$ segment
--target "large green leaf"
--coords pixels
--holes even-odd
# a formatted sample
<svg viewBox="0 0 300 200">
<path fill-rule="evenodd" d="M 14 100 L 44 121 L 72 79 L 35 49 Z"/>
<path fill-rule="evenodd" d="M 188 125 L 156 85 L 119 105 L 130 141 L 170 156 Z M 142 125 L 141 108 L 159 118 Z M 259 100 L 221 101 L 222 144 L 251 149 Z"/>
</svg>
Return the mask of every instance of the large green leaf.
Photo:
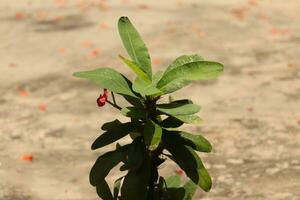
<svg viewBox="0 0 300 200">
<path fill-rule="evenodd" d="M 186 132 L 178 132 L 178 133 L 184 140 L 184 144 L 189 146 L 193 148 L 195 150 L 202 152 L 211 152 L 212 148 L 212 146 L 209 141 L 202 136 L 200 135 L 191 134 Z"/>
<path fill-rule="evenodd" d="M 114 200 L 114 199 L 111 192 L 109 187 L 106 181 L 105 180 L 104 178 L 103 180 L 96 185 L 96 189 L 98 196 L 104 200 Z"/>
<path fill-rule="evenodd" d="M 73 75 L 80 78 L 85 78 L 92 81 L 97 84 L 98 84 L 102 87 L 114 92 L 131 96 L 136 97 L 136 95 L 132 92 L 131 87 L 131 83 L 128 79 L 118 72 L 113 69 L 109 68 L 99 68 L 94 70 L 90 71 L 75 72 Z"/>
<path fill-rule="evenodd" d="M 155 87 L 155 85 L 150 81 L 146 81 L 139 77 L 137 77 L 133 83 L 132 87 L 135 92 L 140 93 L 140 94 L 145 96 L 146 95 L 148 96 L 153 95 L 158 96 L 164 93 L 161 91 Z"/>
<path fill-rule="evenodd" d="M 146 73 L 138 66 L 137 65 L 137 64 L 132 61 L 129 60 L 120 55 L 119 56 L 123 62 L 133 70 L 136 74 L 136 75 L 145 81 L 149 81 L 151 82 L 148 77 Z"/>
<path fill-rule="evenodd" d="M 146 200 L 147 198 L 148 191 L 147 186 L 149 182 L 150 178 L 150 169 L 149 167 L 150 163 L 146 163 L 143 167 L 136 171 L 129 171 L 129 172 L 125 177 L 122 185 L 121 192 L 121 200 Z"/>
<path fill-rule="evenodd" d="M 192 54 L 194 55 L 183 55 L 175 59 L 167 68 L 164 73 L 166 74 L 168 72 L 176 68 L 177 67 L 184 65 L 188 63 L 194 62 L 197 61 L 203 61 L 204 59 L 200 56 L 196 54 Z"/>
<path fill-rule="evenodd" d="M 128 117 L 136 119 L 146 119 L 147 117 L 147 113 L 143 108 L 133 107 L 124 107 L 126 108 L 122 108 L 121 111 L 122 114 Z"/>
<path fill-rule="evenodd" d="M 89 177 L 91 185 L 95 186 L 103 181 L 103 179 L 107 176 L 111 169 L 117 165 L 119 163 L 126 157 L 129 145 L 125 145 L 125 146 L 120 147 L 116 150 L 108 152 L 100 156 L 96 161 L 90 172 L 90 176 Z"/>
<path fill-rule="evenodd" d="M 188 101 L 178 100 L 179 101 L 174 101 L 170 103 L 166 104 L 158 104 L 156 109 L 164 113 L 172 116 L 181 115 L 189 115 L 194 114 L 200 111 L 200 106 L 199 106 Z"/>
<path fill-rule="evenodd" d="M 137 124 L 131 122 L 123 123 L 122 123 L 118 120 L 114 120 L 114 121 L 106 123 L 101 128 L 107 131 L 105 132 L 96 139 L 92 145 L 91 148 L 93 150 L 97 149 L 112 143 L 124 137 L 131 132 L 135 131 L 137 128 Z"/>
<path fill-rule="evenodd" d="M 143 133 L 144 137 L 144 140 L 146 145 L 150 151 L 152 151 L 156 149 L 159 145 L 161 140 L 162 132 L 162 128 L 157 124 L 151 120 L 148 120 L 145 125 Z"/>
<path fill-rule="evenodd" d="M 203 121 L 199 116 L 195 115 L 175 115 L 177 116 L 172 116 L 179 120 L 185 123 L 189 124 L 193 124 L 197 125 L 202 123 Z"/>
<path fill-rule="evenodd" d="M 183 187 L 178 187 L 180 188 L 167 188 L 165 192 L 163 194 L 163 198 L 161 199 L 166 200 L 182 200 L 185 194 L 185 191 Z"/>
<path fill-rule="evenodd" d="M 161 122 L 160 123 L 161 126 L 165 128 L 177 128 L 181 126 L 181 124 L 182 126 L 184 122 L 174 117 L 170 116 L 168 117 Z"/>
<path fill-rule="evenodd" d="M 188 177 L 196 184 L 201 187 L 204 191 L 209 191 L 211 188 L 212 182 L 207 170 L 206 169 L 203 164 L 201 160 L 195 151 L 190 147 L 183 144 L 181 138 L 179 137 L 172 137 L 175 135 L 169 134 L 164 132 L 163 136 L 162 136 L 164 144 L 167 150 L 171 153 L 173 157 L 172 158 L 185 172 Z"/>
<path fill-rule="evenodd" d="M 157 84 L 162 77 L 164 73 L 163 71 L 157 71 L 153 76 L 152 82 L 155 87 L 156 87 Z"/>
<path fill-rule="evenodd" d="M 165 94 L 173 92 L 185 86 L 191 82 L 189 81 L 202 80 L 206 80 L 214 78 L 221 74 L 223 71 L 223 65 L 219 63 L 215 62 L 207 61 L 195 61 L 197 62 L 193 62 L 185 64 L 181 66 L 176 67 L 168 72 L 164 74 L 164 75 L 160 80 L 157 85 L 158 89 L 162 90 Z"/>
<path fill-rule="evenodd" d="M 192 181 L 190 180 L 186 182 L 183 187 L 185 190 L 185 195 L 183 199 L 184 200 L 192 200 L 192 198 L 195 193 L 197 189 L 197 185 Z"/>
<path fill-rule="evenodd" d="M 128 150 L 128 162 L 126 167 L 128 167 L 132 170 L 138 170 L 141 166 L 144 161 L 146 154 L 146 149 L 144 144 L 142 140 L 142 137 L 138 137 L 134 139 Z"/>
<path fill-rule="evenodd" d="M 147 48 L 141 37 L 135 28 L 127 17 L 121 17 L 119 20 L 118 25 L 119 33 L 123 42 L 124 45 L 129 55 L 132 59 L 147 75 L 150 80 L 152 80 L 152 76 L 151 61 Z"/>
<path fill-rule="evenodd" d="M 175 175 L 168 177 L 165 181 L 168 188 L 174 187 L 175 188 L 179 187 L 181 184 L 181 179 L 179 175 Z"/>
</svg>

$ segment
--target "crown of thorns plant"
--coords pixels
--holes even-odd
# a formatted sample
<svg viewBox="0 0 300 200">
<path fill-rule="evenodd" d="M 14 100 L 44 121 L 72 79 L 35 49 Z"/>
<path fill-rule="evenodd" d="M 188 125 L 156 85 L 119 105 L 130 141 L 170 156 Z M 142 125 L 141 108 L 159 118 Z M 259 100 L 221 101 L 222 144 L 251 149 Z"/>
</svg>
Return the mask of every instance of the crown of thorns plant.
<svg viewBox="0 0 300 200">
<path fill-rule="evenodd" d="M 207 192 L 211 189 L 212 183 L 210 175 L 196 152 L 211 152 L 212 147 L 208 140 L 198 134 L 192 134 L 179 129 L 184 123 L 197 125 L 203 121 L 196 114 L 201 108 L 188 99 L 181 99 L 175 100 L 169 96 L 169 103 L 161 102 L 163 97 L 172 93 L 198 80 L 206 80 L 215 78 L 223 72 L 223 64 L 206 60 L 197 54 L 189 55 L 183 55 L 175 59 L 164 71 L 152 72 L 151 61 L 147 48 L 139 34 L 127 17 L 120 17 L 118 24 L 119 33 L 131 60 L 119 55 L 122 61 L 137 75 L 133 82 L 112 68 L 103 67 L 90 71 L 75 72 L 74 76 L 88 79 L 102 87 L 104 91 L 97 100 L 97 104 L 101 107 L 108 103 L 120 111 L 122 115 L 128 117 L 129 121 L 124 123 L 117 120 L 105 123 L 101 128 L 103 132 L 92 145 L 92 150 L 98 149 L 115 142 L 129 134 L 133 142 L 122 146 L 117 142 L 115 150 L 107 152 L 99 156 L 91 170 L 89 178 L 91 185 L 95 186 L 98 196 L 105 200 L 191 200 L 198 186 Z M 188 178 L 188 182 L 182 183 L 180 176 L 176 175 L 166 178 L 160 175 L 157 168 L 168 159 L 174 161 L 185 173 Z M 121 162 L 120 171 L 127 171 L 127 174 L 116 179 L 111 190 L 105 179 L 112 168 L 116 167 Z M 131 105 L 122 107 L 116 103 L 115 94 L 122 96 Z M 111 93 L 112 102 L 108 98 L 108 91 Z"/>
</svg>

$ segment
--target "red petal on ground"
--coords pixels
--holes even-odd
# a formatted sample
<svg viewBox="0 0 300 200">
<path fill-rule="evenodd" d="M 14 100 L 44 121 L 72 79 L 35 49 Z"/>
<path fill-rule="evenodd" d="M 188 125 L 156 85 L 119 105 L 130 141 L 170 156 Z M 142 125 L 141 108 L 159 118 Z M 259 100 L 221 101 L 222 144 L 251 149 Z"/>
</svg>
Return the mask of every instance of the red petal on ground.
<svg viewBox="0 0 300 200">
<path fill-rule="evenodd" d="M 152 62 L 154 63 L 152 64 L 158 65 L 162 63 L 162 61 L 158 58 L 154 58 Z"/>
<path fill-rule="evenodd" d="M 41 104 L 39 105 L 39 109 L 41 112 L 45 112 L 47 109 L 47 105 L 45 104 Z"/>
<path fill-rule="evenodd" d="M 99 24 L 100 28 L 104 29 L 108 29 L 109 27 L 109 26 L 106 22 L 102 22 Z"/>
<path fill-rule="evenodd" d="M 92 49 L 94 50 L 90 51 L 89 56 L 93 58 L 99 56 L 101 51 L 99 48 L 95 48 L 97 49 Z"/>
<path fill-rule="evenodd" d="M 20 159 L 24 161 L 27 161 L 32 162 L 34 158 L 32 154 L 25 154 L 21 156 Z"/>
<path fill-rule="evenodd" d="M 21 19 L 27 18 L 28 16 L 26 13 L 20 11 L 16 12 L 15 17 L 15 18 L 20 20 Z"/>
<path fill-rule="evenodd" d="M 66 53 L 66 49 L 64 48 L 59 48 L 58 50 L 60 54 L 65 54 Z"/>
</svg>

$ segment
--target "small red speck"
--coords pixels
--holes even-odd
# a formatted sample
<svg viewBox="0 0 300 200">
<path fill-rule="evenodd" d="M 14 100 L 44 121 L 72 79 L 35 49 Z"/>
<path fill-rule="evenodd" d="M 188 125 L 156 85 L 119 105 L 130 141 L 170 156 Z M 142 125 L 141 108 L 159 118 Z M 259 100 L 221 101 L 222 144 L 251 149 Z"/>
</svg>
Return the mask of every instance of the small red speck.
<svg viewBox="0 0 300 200">
<path fill-rule="evenodd" d="M 92 57 L 96 57 L 100 55 L 100 49 L 96 48 L 97 49 L 92 49 L 94 50 L 90 51 L 89 56 Z"/>
<path fill-rule="evenodd" d="M 162 62 L 159 58 L 155 58 L 154 60 L 153 58 L 153 64 L 158 65 L 162 63 Z"/>
<path fill-rule="evenodd" d="M 248 4 L 252 6 L 256 6 L 257 4 L 257 0 L 249 0 L 248 3 Z"/>
<path fill-rule="evenodd" d="M 32 162 L 33 160 L 34 159 L 32 154 L 25 154 L 21 156 L 20 159 L 24 161 L 27 161 Z"/>
<path fill-rule="evenodd" d="M 57 23 L 63 20 L 64 18 L 64 16 L 56 16 L 51 20 L 56 23 Z"/>
<path fill-rule="evenodd" d="M 90 40 L 86 40 L 81 42 L 81 46 L 85 48 L 92 48 L 93 46 L 92 42 Z"/>
<path fill-rule="evenodd" d="M 41 104 L 39 105 L 39 109 L 41 112 L 45 112 L 47 109 L 47 105 L 45 104 Z"/>
<path fill-rule="evenodd" d="M 48 15 L 49 14 L 45 11 L 38 11 L 36 14 L 36 20 L 38 21 L 42 21 L 46 19 Z"/>
<path fill-rule="evenodd" d="M 101 22 L 99 25 L 101 29 L 108 29 L 109 27 L 109 25 L 105 22 Z"/>
<path fill-rule="evenodd" d="M 23 19 L 27 17 L 27 14 L 23 12 L 19 11 L 17 13 L 16 11 L 15 18 L 18 19 Z"/>
<path fill-rule="evenodd" d="M 64 48 L 59 48 L 58 50 L 60 54 L 65 54 L 66 53 L 66 49 Z"/>
<path fill-rule="evenodd" d="M 19 93 L 20 96 L 25 97 L 29 96 L 29 92 L 28 91 L 24 89 L 19 86 L 16 87 L 16 88 Z"/>
<path fill-rule="evenodd" d="M 13 68 L 17 67 L 17 64 L 13 63 L 9 63 L 9 67 Z"/>
<path fill-rule="evenodd" d="M 248 107 L 247 110 L 249 112 L 253 112 L 254 110 L 254 108 L 252 107 Z"/>
<path fill-rule="evenodd" d="M 141 4 L 137 6 L 139 7 L 137 8 L 142 9 L 149 9 L 149 6 L 145 4 Z"/>
<path fill-rule="evenodd" d="M 184 172 L 182 169 L 176 169 L 175 171 L 179 176 L 183 176 Z"/>
</svg>

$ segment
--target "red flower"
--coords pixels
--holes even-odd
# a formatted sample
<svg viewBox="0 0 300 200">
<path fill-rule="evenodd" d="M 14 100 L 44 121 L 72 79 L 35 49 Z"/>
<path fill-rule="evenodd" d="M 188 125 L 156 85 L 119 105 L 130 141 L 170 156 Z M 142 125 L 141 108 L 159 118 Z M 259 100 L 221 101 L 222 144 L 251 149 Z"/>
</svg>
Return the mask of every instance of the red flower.
<svg viewBox="0 0 300 200">
<path fill-rule="evenodd" d="M 97 103 L 99 107 L 103 107 L 107 101 L 108 97 L 108 93 L 107 89 L 104 89 L 104 93 L 97 98 Z"/>
</svg>

